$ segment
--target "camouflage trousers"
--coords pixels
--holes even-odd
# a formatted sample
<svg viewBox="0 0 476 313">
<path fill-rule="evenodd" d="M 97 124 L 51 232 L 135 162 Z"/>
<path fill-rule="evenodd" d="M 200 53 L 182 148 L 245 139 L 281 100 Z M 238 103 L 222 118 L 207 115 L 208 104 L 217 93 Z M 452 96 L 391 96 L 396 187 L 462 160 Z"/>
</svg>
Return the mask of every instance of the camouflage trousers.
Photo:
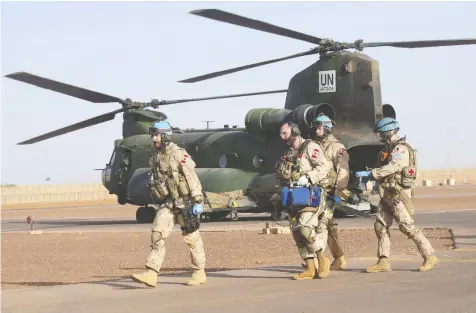
<svg viewBox="0 0 476 313">
<path fill-rule="evenodd" d="M 403 203 L 394 192 L 386 190 L 381 201 L 380 201 L 376 216 L 376 220 L 374 226 L 377 238 L 378 238 L 378 246 L 377 257 L 390 257 L 390 244 L 391 246 L 389 229 L 391 226 L 394 219 L 398 224 L 399 230 L 414 241 L 422 257 L 426 257 L 433 254 L 434 250 L 428 239 L 423 234 L 419 228 L 415 226 L 414 221 Z M 405 192 L 410 199 L 412 195 L 410 190 L 406 190 Z"/>
<path fill-rule="evenodd" d="M 315 258 L 316 256 L 315 252 L 320 250 L 324 251 L 325 250 L 328 234 L 327 229 L 327 225 L 321 222 L 317 213 L 309 212 L 301 212 L 298 216 L 296 225 L 292 229 L 293 236 L 298 248 L 298 252 L 303 260 L 310 258 Z"/>
<path fill-rule="evenodd" d="M 328 201 L 329 208 L 323 213 L 320 219 L 320 223 L 325 224 L 327 228 L 328 234 L 327 244 L 330 251 L 334 259 L 341 258 L 344 254 L 342 248 L 338 239 L 338 234 L 337 223 L 335 223 L 333 219 L 333 215 L 335 204 L 333 201 Z M 322 226 L 317 229 L 322 231 Z"/>
<path fill-rule="evenodd" d="M 170 235 L 175 224 L 179 224 L 183 227 L 183 218 L 180 210 L 173 210 L 167 207 L 163 206 L 157 210 L 153 224 L 151 237 L 152 249 L 146 261 L 146 267 L 152 269 L 158 273 L 160 271 L 165 255 L 166 250 L 165 245 L 166 240 Z M 199 231 L 198 229 L 191 233 L 182 232 L 183 239 L 187 244 L 190 251 L 191 261 L 194 269 L 204 269 L 206 260 L 203 242 Z"/>
</svg>

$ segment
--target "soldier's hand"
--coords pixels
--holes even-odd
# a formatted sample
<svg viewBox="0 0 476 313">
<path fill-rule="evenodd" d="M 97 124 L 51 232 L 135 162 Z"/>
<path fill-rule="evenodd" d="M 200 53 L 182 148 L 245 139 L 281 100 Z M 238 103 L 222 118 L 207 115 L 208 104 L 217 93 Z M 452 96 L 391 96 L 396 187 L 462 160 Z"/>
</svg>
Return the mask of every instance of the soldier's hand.
<svg viewBox="0 0 476 313">
<path fill-rule="evenodd" d="M 334 195 L 332 198 L 335 203 L 337 204 L 341 203 L 341 198 L 338 196 Z"/>
<path fill-rule="evenodd" d="M 198 215 L 202 213 L 203 211 L 203 205 L 200 203 L 195 203 L 192 210 L 193 213 Z"/>
<path fill-rule="evenodd" d="M 309 180 L 307 176 L 303 175 L 305 176 L 301 176 L 297 182 L 297 185 L 300 186 L 305 186 L 309 184 Z"/>
</svg>

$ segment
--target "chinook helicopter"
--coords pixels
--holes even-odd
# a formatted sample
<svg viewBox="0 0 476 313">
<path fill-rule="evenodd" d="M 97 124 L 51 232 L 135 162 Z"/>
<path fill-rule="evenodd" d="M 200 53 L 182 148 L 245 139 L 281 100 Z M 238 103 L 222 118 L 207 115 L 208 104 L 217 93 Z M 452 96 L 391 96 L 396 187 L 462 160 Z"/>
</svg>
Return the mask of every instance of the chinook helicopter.
<svg viewBox="0 0 476 313">
<path fill-rule="evenodd" d="M 318 114 L 324 113 L 336 123 L 334 133 L 345 145 L 350 156 L 351 173 L 375 166 L 382 144 L 373 130 L 376 122 L 384 117 L 396 117 L 395 109 L 389 104 L 382 104 L 378 62 L 361 52 L 364 47 L 375 47 L 388 46 L 404 48 L 413 48 L 476 44 L 476 39 L 467 39 L 397 42 L 368 43 L 358 40 L 353 43 L 343 43 L 315 37 L 215 9 L 208 9 L 189 12 L 195 15 L 309 42 L 318 45 L 311 50 L 282 58 L 266 61 L 179 81 L 185 83 L 192 83 L 268 64 L 317 53 L 320 59 L 291 78 L 288 89 L 227 96 L 168 101 L 153 100 L 147 103 L 133 102 L 129 99 L 124 100 L 23 72 L 6 75 L 10 78 L 92 102 L 119 102 L 124 108 L 104 114 L 20 143 L 29 144 L 113 119 L 116 113 L 124 112 L 123 138 L 116 140 L 111 158 L 102 171 L 102 182 L 111 194 L 117 195 L 118 203 L 138 205 L 136 216 L 137 222 L 152 222 L 155 212 L 152 206 L 161 200 L 153 198 L 148 189 L 150 167 L 149 160 L 154 148 L 147 129 L 154 121 L 166 119 L 165 114 L 145 108 L 175 103 L 252 95 L 287 92 L 284 109 L 268 108 L 255 108 L 245 114 L 245 128 L 229 127 L 211 129 L 185 130 L 174 127 L 172 141 L 187 150 L 197 165 L 196 170 L 206 195 L 204 213 L 213 218 L 221 218 L 231 213 L 235 220 L 240 209 L 249 212 L 271 212 L 273 220 L 283 220 L 286 215 L 279 206 L 272 206 L 270 200 L 278 184 L 275 173 L 275 166 L 285 149 L 285 143 L 279 138 L 279 127 L 283 121 L 292 121 L 297 123 L 304 137 L 310 138 L 314 131 L 310 123 Z M 337 210 L 344 214 L 356 213 L 350 205 L 355 204 L 355 198 L 350 196 Z M 358 186 L 359 182 L 352 175 L 348 186 Z M 358 50 L 351 53 L 348 49 Z"/>
</svg>

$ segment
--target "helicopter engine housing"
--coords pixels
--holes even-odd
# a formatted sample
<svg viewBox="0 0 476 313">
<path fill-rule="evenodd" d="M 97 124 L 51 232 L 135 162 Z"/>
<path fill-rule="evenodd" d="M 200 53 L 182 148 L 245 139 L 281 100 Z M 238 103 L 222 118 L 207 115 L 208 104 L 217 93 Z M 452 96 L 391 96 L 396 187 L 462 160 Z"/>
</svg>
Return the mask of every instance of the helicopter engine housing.
<svg viewBox="0 0 476 313">
<path fill-rule="evenodd" d="M 295 110 L 268 108 L 251 109 L 245 116 L 245 125 L 246 129 L 250 134 L 258 136 L 274 136 L 279 133 L 279 130 L 282 123 L 287 121 L 296 123 L 304 136 L 310 136 L 312 131 L 311 124 L 315 117 L 320 113 L 325 113 L 332 119 L 334 115 L 334 109 L 329 105 L 325 103 L 317 105 L 305 104 L 299 105 Z"/>
</svg>

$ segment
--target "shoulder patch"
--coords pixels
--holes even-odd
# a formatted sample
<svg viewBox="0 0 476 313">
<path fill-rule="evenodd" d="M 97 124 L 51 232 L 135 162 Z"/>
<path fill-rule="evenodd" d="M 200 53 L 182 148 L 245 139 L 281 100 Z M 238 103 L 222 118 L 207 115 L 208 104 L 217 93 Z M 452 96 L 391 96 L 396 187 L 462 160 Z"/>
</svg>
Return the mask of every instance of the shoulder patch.
<svg viewBox="0 0 476 313">
<path fill-rule="evenodd" d="M 181 163 L 182 165 L 186 163 L 189 157 L 188 154 L 185 153 L 183 156 L 182 161 L 181 159 Z"/>
<path fill-rule="evenodd" d="M 317 159 L 318 153 L 319 155 L 319 150 L 318 148 L 314 148 L 312 152 L 311 158 L 312 157 L 313 159 Z"/>
<path fill-rule="evenodd" d="M 347 153 L 347 152 L 345 148 L 341 148 L 338 152 L 339 155 L 343 155 Z"/>
</svg>

